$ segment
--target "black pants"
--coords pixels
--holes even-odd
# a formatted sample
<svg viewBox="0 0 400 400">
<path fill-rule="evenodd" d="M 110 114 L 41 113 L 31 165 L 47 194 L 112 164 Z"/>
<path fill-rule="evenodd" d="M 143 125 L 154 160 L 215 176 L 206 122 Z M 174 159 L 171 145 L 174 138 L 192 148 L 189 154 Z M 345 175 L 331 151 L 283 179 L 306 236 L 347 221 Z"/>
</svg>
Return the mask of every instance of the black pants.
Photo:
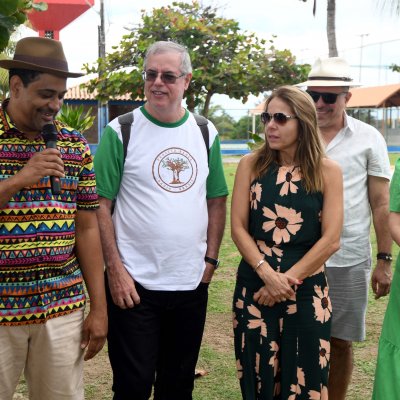
<svg viewBox="0 0 400 400">
<path fill-rule="evenodd" d="M 208 296 L 208 284 L 201 284 L 193 291 L 158 291 L 148 290 L 136 283 L 136 288 L 141 299 L 140 304 L 131 309 L 123 310 L 115 305 L 107 287 L 107 297 L 109 317 L 108 345 L 110 362 L 113 372 L 113 382 L 114 400 L 148 400 L 154 383 L 154 400 L 191 400 L 194 383 L 194 376 L 204 328 Z"/>
</svg>

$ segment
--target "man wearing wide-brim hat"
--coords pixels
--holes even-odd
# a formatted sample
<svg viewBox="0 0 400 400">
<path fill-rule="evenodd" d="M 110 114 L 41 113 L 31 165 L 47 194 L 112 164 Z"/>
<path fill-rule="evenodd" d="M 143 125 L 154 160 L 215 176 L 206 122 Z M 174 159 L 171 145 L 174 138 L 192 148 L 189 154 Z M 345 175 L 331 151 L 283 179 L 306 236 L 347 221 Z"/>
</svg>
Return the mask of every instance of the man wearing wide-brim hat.
<svg viewBox="0 0 400 400">
<path fill-rule="evenodd" d="M 105 301 L 102 254 L 95 210 L 98 206 L 92 157 L 87 142 L 80 133 L 59 123 L 55 118 L 62 104 L 68 78 L 83 75 L 69 71 L 61 42 L 45 38 L 29 37 L 18 41 L 13 60 L 0 60 L 0 67 L 9 70 L 10 97 L 2 102 L 0 109 L 0 361 L 0 400 L 11 400 L 23 369 L 29 391 L 29 398 L 44 400 L 79 400 L 84 398 L 82 377 L 83 359 L 91 359 L 104 345 L 107 329 L 107 315 Z M 85 297 L 83 275 L 91 301 L 90 312 L 84 321 Z M 52 136 L 47 147 L 42 131 L 49 132 Z M 51 183 L 59 180 L 61 186 L 55 190 Z"/>
<path fill-rule="evenodd" d="M 339 162 L 342 168 L 344 180 L 344 223 L 341 239 L 341 249 L 328 260 L 326 270 L 332 305 L 332 320 L 329 386 L 329 398 L 336 400 L 344 400 L 351 377 L 353 365 L 352 342 L 365 340 L 365 320 L 369 280 L 371 269 L 371 251 L 370 236 L 371 210 L 376 235 L 378 256 L 376 266 L 372 274 L 371 285 L 376 298 L 387 295 L 390 289 L 391 279 L 391 240 L 388 225 L 390 165 L 385 141 L 381 133 L 371 126 L 347 115 L 345 111 L 346 105 L 351 96 L 350 87 L 360 86 L 351 79 L 349 64 L 341 57 L 333 57 L 325 59 L 318 59 L 313 66 L 306 81 L 296 86 L 307 86 L 307 91 L 315 102 L 320 130 L 326 145 L 327 156 Z"/>
</svg>

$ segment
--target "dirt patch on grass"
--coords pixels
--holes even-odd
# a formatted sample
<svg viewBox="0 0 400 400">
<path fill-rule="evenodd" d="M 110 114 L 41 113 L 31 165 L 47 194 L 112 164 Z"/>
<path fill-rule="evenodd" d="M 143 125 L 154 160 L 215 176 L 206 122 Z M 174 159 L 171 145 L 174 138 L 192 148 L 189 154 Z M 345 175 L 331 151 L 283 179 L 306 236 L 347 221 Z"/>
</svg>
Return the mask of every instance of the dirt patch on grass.
<svg viewBox="0 0 400 400">
<path fill-rule="evenodd" d="M 228 353 L 233 354 L 233 340 L 232 317 L 232 313 L 220 313 L 216 314 L 208 314 L 203 339 L 203 343 L 209 346 L 218 352 L 227 354 Z"/>
</svg>

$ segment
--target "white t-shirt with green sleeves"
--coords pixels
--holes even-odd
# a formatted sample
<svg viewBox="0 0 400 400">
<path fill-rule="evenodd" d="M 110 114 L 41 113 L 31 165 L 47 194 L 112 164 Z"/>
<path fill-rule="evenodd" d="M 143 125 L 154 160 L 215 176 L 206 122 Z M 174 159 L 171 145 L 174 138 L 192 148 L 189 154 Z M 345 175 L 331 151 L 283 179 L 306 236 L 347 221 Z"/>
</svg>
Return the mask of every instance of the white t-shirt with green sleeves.
<svg viewBox="0 0 400 400">
<path fill-rule="evenodd" d="M 105 129 L 95 156 L 95 166 L 98 195 L 110 199 L 117 198 L 113 219 L 117 243 L 122 261 L 133 278 L 148 290 L 194 290 L 198 285 L 204 272 L 208 219 L 206 199 L 228 195 L 228 191 L 223 171 L 219 139 L 216 129 L 212 123 L 208 123 L 210 149 L 209 162 L 203 137 L 194 117 L 187 111 L 182 119 L 175 123 L 162 123 L 152 117 L 142 107 L 134 110 L 134 119 L 126 159 L 124 165 L 121 128 L 117 118 L 111 121 Z"/>
</svg>

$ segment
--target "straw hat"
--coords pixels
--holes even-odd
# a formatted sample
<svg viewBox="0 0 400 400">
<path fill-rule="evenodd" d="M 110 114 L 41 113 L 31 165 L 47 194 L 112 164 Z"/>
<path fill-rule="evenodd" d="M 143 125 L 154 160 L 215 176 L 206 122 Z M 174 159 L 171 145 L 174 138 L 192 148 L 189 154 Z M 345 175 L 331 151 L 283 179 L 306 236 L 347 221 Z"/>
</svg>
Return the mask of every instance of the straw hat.
<svg viewBox="0 0 400 400">
<path fill-rule="evenodd" d="M 352 81 L 349 64 L 341 57 L 332 57 L 324 59 L 318 58 L 315 62 L 308 76 L 308 80 L 304 82 L 294 85 L 297 86 L 308 86 L 321 87 L 328 86 L 326 87 L 347 86 L 360 86 L 360 84 Z"/>
<path fill-rule="evenodd" d="M 25 69 L 43 72 L 63 77 L 79 77 L 84 75 L 84 73 L 77 73 L 69 72 L 68 65 L 62 46 L 61 42 L 47 38 L 37 37 L 27 37 L 18 41 L 16 47 L 13 59 L 11 60 L 0 60 L 0 67 L 7 69 L 11 69 L 15 68 L 20 69 Z"/>
</svg>

